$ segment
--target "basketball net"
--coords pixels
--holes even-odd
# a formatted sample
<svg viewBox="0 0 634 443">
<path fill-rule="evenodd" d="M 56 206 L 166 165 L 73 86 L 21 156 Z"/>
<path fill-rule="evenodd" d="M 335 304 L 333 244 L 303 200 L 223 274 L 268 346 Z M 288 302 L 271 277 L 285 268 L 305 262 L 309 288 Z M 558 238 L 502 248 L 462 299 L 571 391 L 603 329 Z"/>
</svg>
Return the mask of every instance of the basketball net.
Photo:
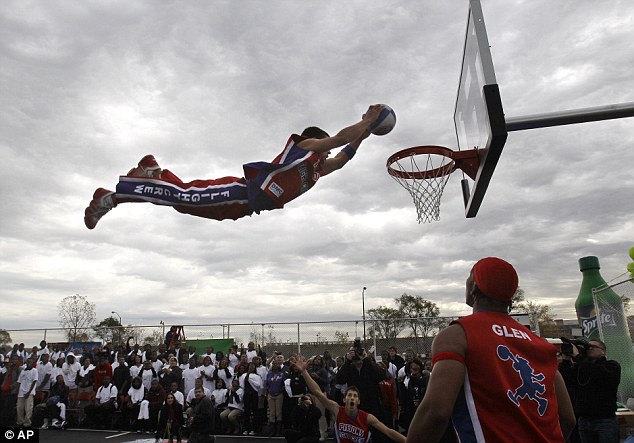
<svg viewBox="0 0 634 443">
<path fill-rule="evenodd" d="M 428 223 L 439 220 L 441 198 L 445 187 L 451 175 L 447 173 L 447 168 L 451 167 L 452 160 L 448 157 L 429 154 L 419 155 L 414 154 L 395 161 L 391 166 L 393 169 L 401 172 L 400 176 L 396 175 L 390 174 L 400 186 L 406 189 L 412 198 L 417 211 L 417 219 L 418 223 Z M 420 175 L 426 171 L 431 171 L 434 170 L 435 174 L 426 173 L 426 178 L 416 178 L 416 175 Z M 424 168 L 419 167 L 419 163 L 426 163 Z"/>
</svg>

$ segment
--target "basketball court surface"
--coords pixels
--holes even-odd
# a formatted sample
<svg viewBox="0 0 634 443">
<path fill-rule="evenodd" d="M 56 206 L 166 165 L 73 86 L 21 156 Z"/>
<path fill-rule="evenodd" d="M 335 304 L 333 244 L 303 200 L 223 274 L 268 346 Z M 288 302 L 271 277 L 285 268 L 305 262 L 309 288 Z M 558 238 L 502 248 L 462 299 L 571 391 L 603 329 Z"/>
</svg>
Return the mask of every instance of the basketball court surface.
<svg viewBox="0 0 634 443">
<path fill-rule="evenodd" d="M 70 429 L 65 430 L 39 430 L 39 441 L 42 443 L 62 443 L 71 442 L 94 443 L 155 443 L 154 436 L 147 434 L 138 434 L 131 432 L 100 430 Z M 235 436 L 214 436 L 211 441 L 218 443 L 261 443 L 267 441 L 282 443 L 286 440 L 282 437 Z M 187 443 L 187 438 L 183 438 L 182 442 Z M 167 443 L 167 439 L 161 441 Z"/>
</svg>

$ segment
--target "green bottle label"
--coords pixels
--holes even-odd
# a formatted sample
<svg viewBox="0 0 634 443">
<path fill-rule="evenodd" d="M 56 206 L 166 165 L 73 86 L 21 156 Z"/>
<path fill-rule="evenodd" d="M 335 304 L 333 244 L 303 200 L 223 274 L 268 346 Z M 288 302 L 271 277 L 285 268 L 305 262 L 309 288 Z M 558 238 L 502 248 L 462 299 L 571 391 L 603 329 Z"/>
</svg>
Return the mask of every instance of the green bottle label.
<svg viewBox="0 0 634 443">
<path fill-rule="evenodd" d="M 594 305 L 586 305 L 588 306 L 579 307 L 577 311 L 579 323 L 580 327 L 581 327 L 583 336 L 589 339 L 598 339 L 600 335 L 598 327 L 598 322 L 596 312 Z"/>
</svg>

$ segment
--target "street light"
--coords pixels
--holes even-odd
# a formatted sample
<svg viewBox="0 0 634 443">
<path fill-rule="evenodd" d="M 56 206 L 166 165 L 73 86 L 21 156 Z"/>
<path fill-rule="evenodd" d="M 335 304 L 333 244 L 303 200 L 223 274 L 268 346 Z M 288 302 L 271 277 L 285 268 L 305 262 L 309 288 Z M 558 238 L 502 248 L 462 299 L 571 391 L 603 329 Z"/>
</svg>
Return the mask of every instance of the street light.
<svg viewBox="0 0 634 443">
<path fill-rule="evenodd" d="M 368 287 L 363 287 L 362 292 L 362 299 L 363 319 L 363 338 L 365 344 L 366 338 L 366 323 L 365 304 L 365 292 L 367 288 Z"/>
<path fill-rule="evenodd" d="M 115 311 L 111 311 L 112 314 L 116 314 L 119 318 L 120 324 L 122 327 L 122 319 L 120 314 Z"/>
<path fill-rule="evenodd" d="M 117 327 L 117 337 L 119 342 L 123 341 L 122 340 L 122 337 L 123 331 L 121 330 L 123 326 L 122 323 L 122 319 L 120 314 L 115 311 L 111 311 L 112 314 L 116 314 L 119 318 L 119 321 L 120 325 L 118 329 Z M 114 333 L 113 335 L 113 341 L 114 339 Z"/>
</svg>

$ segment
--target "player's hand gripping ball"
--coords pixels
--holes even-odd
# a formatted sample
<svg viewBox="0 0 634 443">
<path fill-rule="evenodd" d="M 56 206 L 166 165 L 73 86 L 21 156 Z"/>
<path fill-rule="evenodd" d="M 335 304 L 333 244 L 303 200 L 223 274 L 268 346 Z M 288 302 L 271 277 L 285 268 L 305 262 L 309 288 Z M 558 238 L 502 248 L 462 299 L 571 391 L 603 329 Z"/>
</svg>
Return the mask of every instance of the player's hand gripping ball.
<svg viewBox="0 0 634 443">
<path fill-rule="evenodd" d="M 388 106 L 383 104 L 383 108 L 374 123 L 370 125 L 369 130 L 372 134 L 381 136 L 387 134 L 392 131 L 396 123 L 396 115 L 392 108 Z"/>
</svg>

